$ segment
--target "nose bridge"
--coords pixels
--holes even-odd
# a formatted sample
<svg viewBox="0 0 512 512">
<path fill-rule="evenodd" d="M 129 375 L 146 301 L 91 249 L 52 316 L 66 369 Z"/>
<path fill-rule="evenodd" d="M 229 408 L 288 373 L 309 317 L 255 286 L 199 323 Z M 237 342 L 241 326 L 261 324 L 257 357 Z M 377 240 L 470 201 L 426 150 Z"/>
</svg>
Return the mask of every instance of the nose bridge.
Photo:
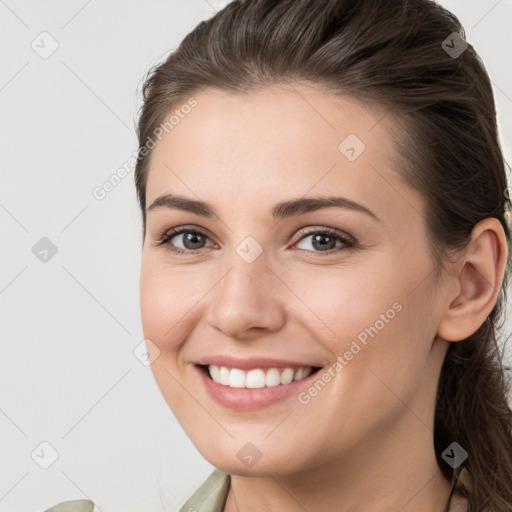
<svg viewBox="0 0 512 512">
<path fill-rule="evenodd" d="M 258 302 L 260 298 L 268 295 L 264 292 L 268 291 L 268 274 L 272 274 L 267 264 L 267 255 L 264 251 L 262 246 L 252 237 L 246 237 L 243 241 L 233 248 L 231 253 L 225 261 L 227 269 L 218 287 L 217 299 L 227 299 L 231 298 L 243 304 L 254 306 Z"/>
<path fill-rule="evenodd" d="M 241 336 L 244 331 L 252 327 L 267 328 L 275 329 L 284 317 L 281 305 L 272 282 L 275 278 L 272 271 L 267 265 L 268 259 L 261 245 L 253 238 L 249 236 L 243 239 L 226 258 L 222 276 L 212 292 L 212 299 L 209 304 L 207 317 L 211 325 L 223 331 L 227 336 L 234 337 Z"/>
</svg>

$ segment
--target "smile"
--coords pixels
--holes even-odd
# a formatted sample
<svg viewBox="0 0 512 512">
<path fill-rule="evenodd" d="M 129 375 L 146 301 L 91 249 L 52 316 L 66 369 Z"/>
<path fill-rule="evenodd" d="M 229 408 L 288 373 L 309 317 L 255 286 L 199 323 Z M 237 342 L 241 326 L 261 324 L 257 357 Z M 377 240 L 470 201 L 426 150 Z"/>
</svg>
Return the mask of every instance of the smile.
<svg viewBox="0 0 512 512">
<path fill-rule="evenodd" d="M 238 368 L 229 368 L 225 366 L 219 366 L 213 365 L 204 365 L 203 369 L 213 381 L 219 384 L 233 388 L 255 388 L 272 387 L 289 384 L 294 381 L 302 380 L 319 369 L 318 367 L 282 368 L 257 368 L 246 371 Z"/>
<path fill-rule="evenodd" d="M 194 364 L 195 370 L 204 389 L 209 397 L 222 406 L 229 409 L 244 410 L 255 410 L 264 408 L 291 397 L 298 395 L 304 387 L 310 384 L 321 367 L 306 366 L 295 368 L 288 367 L 282 368 L 252 368 L 244 371 L 238 368 L 231 368 L 224 366 Z"/>
</svg>

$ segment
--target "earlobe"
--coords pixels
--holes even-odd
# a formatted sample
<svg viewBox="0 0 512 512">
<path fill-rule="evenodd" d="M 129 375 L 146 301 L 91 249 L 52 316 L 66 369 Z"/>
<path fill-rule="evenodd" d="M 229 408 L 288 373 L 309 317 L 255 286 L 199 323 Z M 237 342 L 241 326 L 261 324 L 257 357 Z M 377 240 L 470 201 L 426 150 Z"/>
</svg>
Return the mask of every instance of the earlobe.
<svg viewBox="0 0 512 512">
<path fill-rule="evenodd" d="M 438 329 L 438 335 L 448 341 L 457 341 L 464 340 L 478 330 L 492 310 L 496 302 L 504 275 L 508 251 L 506 236 L 500 222 L 494 218 L 486 218 L 478 223 L 473 230 L 471 240 L 456 265 L 457 270 L 458 292 L 457 296 L 446 296 L 447 306 L 445 310 Z"/>
</svg>

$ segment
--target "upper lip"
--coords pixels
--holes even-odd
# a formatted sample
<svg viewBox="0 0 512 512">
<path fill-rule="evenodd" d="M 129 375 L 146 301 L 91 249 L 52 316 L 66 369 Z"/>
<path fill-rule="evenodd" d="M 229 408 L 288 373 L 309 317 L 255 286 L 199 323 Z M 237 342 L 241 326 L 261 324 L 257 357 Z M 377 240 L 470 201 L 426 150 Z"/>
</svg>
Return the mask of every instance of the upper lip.
<svg viewBox="0 0 512 512">
<path fill-rule="evenodd" d="M 209 365 L 224 366 L 230 368 L 236 368 L 244 370 L 259 368 L 280 368 L 319 367 L 319 365 L 308 363 L 273 358 L 261 357 L 255 357 L 240 359 L 225 355 L 213 355 L 211 356 L 203 358 L 195 364 L 202 365 Z"/>
</svg>

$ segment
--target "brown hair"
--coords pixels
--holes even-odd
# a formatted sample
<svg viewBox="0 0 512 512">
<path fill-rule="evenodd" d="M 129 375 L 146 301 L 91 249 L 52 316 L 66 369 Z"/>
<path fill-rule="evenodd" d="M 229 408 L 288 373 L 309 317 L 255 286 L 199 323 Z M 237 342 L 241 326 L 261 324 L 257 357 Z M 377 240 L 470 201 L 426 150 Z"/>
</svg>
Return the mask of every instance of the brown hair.
<svg viewBox="0 0 512 512">
<path fill-rule="evenodd" d="M 465 464 L 473 483 L 466 491 L 469 511 L 511 512 L 512 508 L 512 412 L 507 401 L 510 389 L 497 337 L 511 266 L 509 214 L 510 209 L 504 161 L 498 138 L 494 100 L 491 84 L 481 60 L 471 44 L 466 46 L 464 29 L 453 14 L 429 0 L 235 0 L 209 19 L 201 22 L 162 63 L 149 70 L 143 85 L 143 101 L 138 126 L 139 152 L 135 179 L 146 235 L 145 194 L 151 151 L 144 149 L 171 110 L 195 93 L 210 87 L 238 93 L 246 92 L 272 84 L 307 83 L 384 108 L 402 130 L 392 134 L 400 160 L 400 172 L 404 179 L 424 196 L 427 202 L 426 225 L 429 245 L 439 277 L 445 271 L 450 252 L 465 249 L 475 225 L 484 218 L 495 217 L 500 221 L 506 234 L 509 252 L 505 274 L 495 306 L 480 328 L 465 340 L 450 344 L 441 372 L 437 393 L 434 429 L 434 442 L 438 463 L 444 475 L 451 480 L 453 471 L 440 455 L 455 440 L 469 453 Z"/>
</svg>

